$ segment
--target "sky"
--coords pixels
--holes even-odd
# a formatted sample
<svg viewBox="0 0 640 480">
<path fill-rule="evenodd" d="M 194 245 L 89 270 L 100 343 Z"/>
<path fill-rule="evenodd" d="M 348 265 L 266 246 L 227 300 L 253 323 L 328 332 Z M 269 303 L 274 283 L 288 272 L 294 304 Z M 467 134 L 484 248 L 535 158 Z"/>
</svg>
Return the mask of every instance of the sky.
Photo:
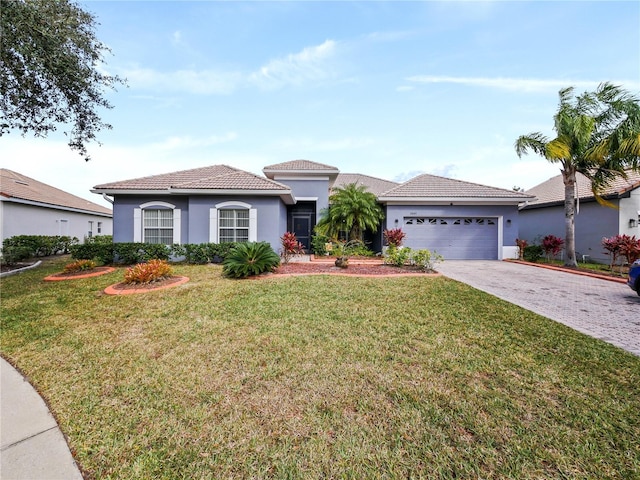
<svg viewBox="0 0 640 480">
<path fill-rule="evenodd" d="M 97 18 L 96 36 L 111 49 L 100 69 L 127 79 L 127 85 L 105 93 L 113 108 L 98 111 L 113 128 L 97 133 L 101 145 L 89 144 L 90 162 L 68 148 L 62 129 L 44 139 L 12 133 L 0 137 L 0 165 L 99 204 L 111 205 L 89 190 L 98 184 L 222 163 L 258 174 L 268 165 L 300 158 L 334 166 L 344 173 L 359 173 L 402 182 L 422 172 L 509 189 L 516 187 L 528 189 L 559 173 L 558 167 L 531 153 L 518 159 L 513 144 L 520 135 L 539 131 L 552 138 L 559 89 L 574 86 L 577 94 L 595 90 L 600 82 L 610 81 L 640 96 L 640 1 L 489 1 L 485 2 L 375 1 L 276 1 L 82 1 L 78 3 Z"/>
</svg>

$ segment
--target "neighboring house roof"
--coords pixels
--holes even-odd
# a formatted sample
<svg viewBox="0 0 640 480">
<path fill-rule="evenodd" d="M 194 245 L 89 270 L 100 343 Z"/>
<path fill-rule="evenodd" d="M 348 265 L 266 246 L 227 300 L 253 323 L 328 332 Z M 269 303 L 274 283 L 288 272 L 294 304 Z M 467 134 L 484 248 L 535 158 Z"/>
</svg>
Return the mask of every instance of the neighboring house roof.
<svg viewBox="0 0 640 480">
<path fill-rule="evenodd" d="M 379 197 L 379 201 L 396 202 L 450 202 L 455 201 L 474 202 L 520 203 L 534 198 L 529 194 L 453 179 L 427 174 L 423 174 L 382 193 Z"/>
<path fill-rule="evenodd" d="M 284 173 L 282 172 L 295 173 L 311 172 L 318 173 L 329 173 L 336 174 L 340 171 L 335 167 L 320 163 L 307 160 L 300 159 L 271 165 L 263 167 L 263 171 L 268 177 L 267 172 L 272 173 Z"/>
<path fill-rule="evenodd" d="M 536 197 L 536 200 L 528 202 L 520 208 L 536 208 L 560 204 L 563 204 L 565 195 L 562 175 L 557 175 L 534 187 L 526 192 Z M 640 188 L 640 172 L 628 171 L 626 179 L 619 177 L 614 180 L 602 193 L 602 197 L 607 199 L 618 198 L 623 196 L 633 189 Z M 591 183 L 588 178 L 579 173 L 576 175 L 577 195 L 581 200 L 586 201 L 595 200 L 591 187 Z"/>
<path fill-rule="evenodd" d="M 95 186 L 92 192 L 112 194 L 125 193 L 134 193 L 147 194 L 151 192 L 156 193 L 179 194 L 217 194 L 226 193 L 260 195 L 280 195 L 286 203 L 294 202 L 291 190 L 288 186 L 249 172 L 225 165 L 214 165 L 205 167 L 108 183 Z"/>
<path fill-rule="evenodd" d="M 36 180 L 9 169 L 2 168 L 0 171 L 0 197 L 5 201 L 14 201 L 51 208 L 58 208 L 112 217 L 112 210 L 92 202 Z"/>
<path fill-rule="evenodd" d="M 399 183 L 370 176 L 361 174 L 345 173 L 340 173 L 334 183 L 332 188 L 343 187 L 349 184 L 363 185 L 367 187 L 368 191 L 378 196 L 384 192 L 393 188 L 399 185 Z"/>
</svg>

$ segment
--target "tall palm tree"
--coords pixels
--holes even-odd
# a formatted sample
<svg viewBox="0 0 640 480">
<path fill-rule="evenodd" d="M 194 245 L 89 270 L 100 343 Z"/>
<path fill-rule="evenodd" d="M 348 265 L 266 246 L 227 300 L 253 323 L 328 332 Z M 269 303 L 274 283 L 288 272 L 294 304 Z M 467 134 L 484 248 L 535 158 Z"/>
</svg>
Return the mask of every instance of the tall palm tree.
<svg viewBox="0 0 640 480">
<path fill-rule="evenodd" d="M 599 203 L 612 206 L 601 198 L 601 192 L 615 177 L 626 177 L 625 169 L 640 170 L 640 105 L 638 98 L 617 86 L 604 82 L 593 92 L 586 92 L 574 98 L 572 86 L 559 91 L 559 108 L 554 117 L 554 129 L 557 136 L 551 140 L 539 132 L 521 136 L 515 141 L 515 148 L 519 157 L 531 151 L 546 158 L 550 162 L 559 164 L 565 187 L 565 198 L 564 202 L 566 235 L 565 242 L 566 249 L 565 266 L 577 266 L 575 251 L 575 220 L 576 174 L 581 173 L 590 180 L 595 198 Z"/>
<path fill-rule="evenodd" d="M 331 237 L 337 237 L 342 232 L 348 232 L 348 240 L 363 240 L 363 235 L 366 230 L 376 231 L 384 217 L 384 213 L 378 203 L 375 195 L 367 190 L 366 186 L 351 183 L 335 189 L 329 198 L 330 205 L 316 226 L 318 232 Z"/>
</svg>

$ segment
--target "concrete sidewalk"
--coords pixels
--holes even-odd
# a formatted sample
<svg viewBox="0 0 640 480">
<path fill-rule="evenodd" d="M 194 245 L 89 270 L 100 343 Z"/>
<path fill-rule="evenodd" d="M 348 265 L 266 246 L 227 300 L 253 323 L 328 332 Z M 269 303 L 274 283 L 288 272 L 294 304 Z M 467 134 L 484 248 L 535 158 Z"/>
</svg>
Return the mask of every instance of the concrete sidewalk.
<svg viewBox="0 0 640 480">
<path fill-rule="evenodd" d="M 0 480 L 33 480 L 60 479 L 68 480 L 83 479 L 82 475 L 73 458 L 63 435 L 44 401 L 27 380 L 4 359 L 0 359 Z"/>
</svg>

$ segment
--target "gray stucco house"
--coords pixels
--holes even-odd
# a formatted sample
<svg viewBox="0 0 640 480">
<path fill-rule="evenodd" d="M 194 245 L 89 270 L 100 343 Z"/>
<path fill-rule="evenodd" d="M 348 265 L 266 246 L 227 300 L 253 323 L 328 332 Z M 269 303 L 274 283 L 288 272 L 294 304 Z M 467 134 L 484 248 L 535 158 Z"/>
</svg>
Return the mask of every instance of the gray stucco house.
<svg viewBox="0 0 640 480">
<path fill-rule="evenodd" d="M 0 172 L 0 235 L 2 240 L 19 235 L 36 235 L 77 237 L 81 242 L 87 237 L 95 235 L 112 235 L 112 210 L 11 170 L 2 168 Z"/>
<path fill-rule="evenodd" d="M 268 241 L 277 251 L 282 234 L 291 230 L 308 248 L 314 228 L 324 208 L 328 207 L 331 189 L 351 183 L 363 184 L 375 194 L 386 215 L 384 222 L 369 240 L 373 249 L 379 251 L 382 246 L 383 229 L 402 228 L 406 233 L 406 246 L 435 250 L 448 259 L 500 259 L 516 257 L 515 241 L 518 236 L 518 205 L 534 198 L 527 194 L 430 175 L 422 175 L 401 184 L 361 174 L 343 174 L 335 167 L 307 160 L 296 160 L 263 167 L 263 177 L 224 164 L 98 185 L 91 191 L 113 198 L 114 242 L 198 243 L 232 241 Z"/>
<path fill-rule="evenodd" d="M 628 172 L 628 179 L 618 178 L 604 191 L 602 197 L 616 208 L 604 206 L 597 203 L 592 192 L 590 181 L 579 173 L 577 177 L 577 193 L 575 223 L 576 250 L 578 261 L 582 261 L 582 256 L 587 255 L 590 259 L 605 263 L 610 261 L 601 244 L 603 238 L 623 234 L 640 237 L 640 172 Z M 558 175 L 530 189 L 526 192 L 537 199 L 524 203 L 520 209 L 520 236 L 530 243 L 539 243 L 541 238 L 550 234 L 561 238 L 565 238 L 564 195 L 564 187 L 562 176 Z"/>
</svg>

